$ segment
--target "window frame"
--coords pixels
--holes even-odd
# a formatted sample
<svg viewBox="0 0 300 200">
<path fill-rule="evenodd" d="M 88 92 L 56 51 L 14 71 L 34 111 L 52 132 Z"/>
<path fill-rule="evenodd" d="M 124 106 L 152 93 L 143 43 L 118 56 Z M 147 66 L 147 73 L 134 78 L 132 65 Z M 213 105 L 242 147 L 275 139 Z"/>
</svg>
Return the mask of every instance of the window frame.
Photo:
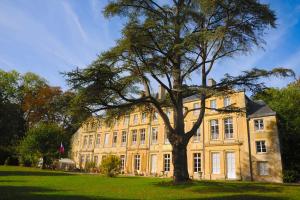
<svg viewBox="0 0 300 200">
<path fill-rule="evenodd" d="M 264 130 L 264 119 L 260 118 L 258 119 L 254 119 L 254 129 L 256 132 L 260 132 Z"/>
<path fill-rule="evenodd" d="M 233 119 L 232 117 L 226 117 L 226 119 L 225 117 L 223 121 L 224 125 L 224 138 L 227 139 L 232 139 L 234 138 L 234 134 Z"/>
<path fill-rule="evenodd" d="M 146 136 L 146 130 L 147 129 L 144 128 L 140 129 L 140 144 L 143 145 L 145 144 Z"/>
<path fill-rule="evenodd" d="M 132 145 L 136 145 L 137 143 L 137 131 L 135 128 L 133 131 L 132 129 L 132 134 L 131 143 Z"/>
<path fill-rule="evenodd" d="M 202 168 L 201 167 L 202 158 L 201 160 L 201 153 L 193 153 L 193 171 L 194 173 L 198 173 L 201 172 Z"/>
<path fill-rule="evenodd" d="M 151 132 L 151 144 L 157 144 L 158 142 L 158 127 L 152 127 Z M 155 130 L 157 131 L 154 131 Z"/>
<path fill-rule="evenodd" d="M 171 154 L 163 154 L 163 168 L 164 166 L 163 171 L 166 172 L 170 172 L 171 160 Z"/>
<path fill-rule="evenodd" d="M 266 141 L 264 140 L 257 140 L 256 142 L 255 140 L 256 148 L 256 153 L 260 154 L 265 153 L 267 153 L 267 148 Z"/>
<path fill-rule="evenodd" d="M 219 129 L 219 120 L 217 119 L 212 119 L 208 122 L 210 123 L 210 128 L 211 140 L 219 140 L 220 136 Z M 217 122 L 214 124 L 212 124 L 212 122 Z M 216 136 L 218 137 L 215 137 Z"/>
</svg>

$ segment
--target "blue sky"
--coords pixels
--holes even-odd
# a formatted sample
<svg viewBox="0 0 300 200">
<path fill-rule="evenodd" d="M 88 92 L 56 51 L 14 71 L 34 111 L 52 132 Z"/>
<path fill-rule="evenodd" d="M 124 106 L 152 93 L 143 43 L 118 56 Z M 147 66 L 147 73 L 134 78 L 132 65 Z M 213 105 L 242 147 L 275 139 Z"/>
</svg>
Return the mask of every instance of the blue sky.
<svg viewBox="0 0 300 200">
<path fill-rule="evenodd" d="M 104 7 L 107 3 L 107 0 L 0 0 L 0 68 L 6 70 L 16 70 L 23 73 L 30 71 L 38 74 L 48 80 L 51 85 L 60 86 L 66 89 L 67 87 L 66 83 L 60 72 L 70 71 L 76 67 L 84 67 L 90 63 L 103 51 L 113 46 L 116 39 L 120 38 L 120 31 L 124 21 L 120 18 L 105 19 L 101 12 Z M 300 0 L 263 0 L 262 3 L 269 3 L 272 9 L 276 12 L 278 19 L 277 23 L 278 25 L 277 29 L 270 30 L 265 37 L 267 43 L 263 49 L 255 49 L 248 55 L 239 55 L 232 59 L 227 59 L 218 63 L 211 76 L 218 80 L 225 73 L 230 73 L 236 75 L 242 71 L 255 67 L 270 69 L 274 67 L 286 67 L 291 68 L 300 76 Z M 268 85 L 278 87 L 284 86 L 291 80 L 283 79 L 272 79 L 267 81 Z"/>
</svg>

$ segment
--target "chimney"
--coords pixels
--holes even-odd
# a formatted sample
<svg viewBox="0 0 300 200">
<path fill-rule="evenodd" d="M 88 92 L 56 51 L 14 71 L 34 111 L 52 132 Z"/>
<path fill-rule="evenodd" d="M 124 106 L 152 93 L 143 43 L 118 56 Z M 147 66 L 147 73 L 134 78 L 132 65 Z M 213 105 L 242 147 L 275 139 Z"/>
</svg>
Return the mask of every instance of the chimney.
<svg viewBox="0 0 300 200">
<path fill-rule="evenodd" d="M 207 85 L 210 87 L 215 86 L 216 85 L 216 81 L 214 79 L 210 78 L 209 77 Z"/>
<path fill-rule="evenodd" d="M 159 84 L 158 93 L 158 99 L 164 99 L 165 97 L 165 88 L 164 88 L 160 85 Z"/>
</svg>

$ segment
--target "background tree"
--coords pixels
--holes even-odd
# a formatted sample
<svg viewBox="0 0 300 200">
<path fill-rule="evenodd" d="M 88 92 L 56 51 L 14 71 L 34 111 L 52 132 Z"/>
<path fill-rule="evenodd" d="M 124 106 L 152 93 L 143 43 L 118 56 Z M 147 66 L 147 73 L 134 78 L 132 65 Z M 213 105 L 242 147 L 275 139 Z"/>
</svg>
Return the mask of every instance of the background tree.
<svg viewBox="0 0 300 200">
<path fill-rule="evenodd" d="M 278 120 L 278 126 L 280 135 L 281 147 L 281 151 L 284 171 L 285 177 L 290 179 L 285 181 L 295 181 L 300 179 L 300 106 L 300 80 L 295 82 L 282 89 L 274 88 L 267 89 L 261 92 L 254 95 L 254 99 L 261 99 L 265 101 L 277 114 Z M 292 175 L 292 177 L 288 177 Z"/>
<path fill-rule="evenodd" d="M 275 27 L 276 18 L 274 12 L 266 5 L 254 0 L 234 0 L 230 1 L 214 0 L 174 0 L 164 4 L 160 1 L 150 0 L 113 0 L 105 7 L 104 14 L 109 17 L 114 16 L 120 16 L 128 20 L 122 31 L 122 36 L 113 48 L 101 54 L 98 59 L 85 69 L 77 69 L 67 74 L 69 82 L 74 89 L 78 90 L 81 97 L 81 102 L 85 107 L 93 112 L 130 108 L 141 105 L 150 105 L 159 113 L 165 124 L 168 131 L 167 136 L 172 146 L 172 161 L 174 168 L 174 182 L 179 183 L 189 180 L 187 165 L 186 147 L 190 139 L 196 132 L 203 120 L 206 108 L 205 100 L 213 95 L 227 94 L 238 88 L 244 88 L 252 90 L 258 90 L 265 86 L 257 81 L 261 77 L 269 77 L 273 75 L 289 76 L 293 74 L 290 70 L 277 68 L 270 71 L 255 69 L 244 72 L 240 75 L 235 77 L 226 74 L 217 85 L 207 86 L 207 79 L 215 64 L 220 59 L 248 52 L 255 46 L 261 46 L 264 42 L 262 38 L 266 29 Z M 194 94 L 200 95 L 201 105 L 198 119 L 190 130 L 185 130 L 184 119 L 191 110 L 184 109 L 183 98 Z M 166 90 L 167 97 L 163 99 L 157 99 L 153 94 L 153 81 Z M 174 124 L 172 127 L 163 107 L 170 107 L 173 111 Z"/>
<path fill-rule="evenodd" d="M 55 124 L 46 124 L 42 123 L 30 129 L 26 135 L 19 148 L 21 159 L 23 163 L 31 164 L 35 164 L 39 158 L 43 158 L 43 164 L 42 168 L 46 168 L 46 165 L 50 165 L 54 159 L 59 157 L 59 152 L 58 150 L 60 146 L 61 142 L 66 140 L 66 136 L 62 128 Z"/>
</svg>

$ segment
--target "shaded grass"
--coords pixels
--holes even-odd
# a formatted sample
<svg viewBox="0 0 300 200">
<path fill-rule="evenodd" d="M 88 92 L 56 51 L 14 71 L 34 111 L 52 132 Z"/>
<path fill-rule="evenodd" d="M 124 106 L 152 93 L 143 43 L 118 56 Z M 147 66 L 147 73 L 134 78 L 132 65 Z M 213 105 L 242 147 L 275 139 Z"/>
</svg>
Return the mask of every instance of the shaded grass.
<svg viewBox="0 0 300 200">
<path fill-rule="evenodd" d="M 294 185 L 277 184 L 263 183 L 237 182 L 207 181 L 196 181 L 188 184 L 180 185 L 172 185 L 170 179 L 151 178 L 143 177 L 127 177 L 123 176 L 114 178 L 109 178 L 97 175 L 75 174 L 42 170 L 30 168 L 14 167 L 8 167 L 0 166 L 0 199 L 5 199 L 9 200 L 16 199 L 24 200 L 39 199 L 43 200 L 52 199 L 64 199 L 68 200 L 74 199 L 83 200 L 106 199 L 202 199 L 217 200 L 221 199 L 244 200 L 268 200 L 272 199 L 277 200 L 282 200 L 289 199 L 293 200 L 300 199 L 300 185 Z"/>
</svg>

